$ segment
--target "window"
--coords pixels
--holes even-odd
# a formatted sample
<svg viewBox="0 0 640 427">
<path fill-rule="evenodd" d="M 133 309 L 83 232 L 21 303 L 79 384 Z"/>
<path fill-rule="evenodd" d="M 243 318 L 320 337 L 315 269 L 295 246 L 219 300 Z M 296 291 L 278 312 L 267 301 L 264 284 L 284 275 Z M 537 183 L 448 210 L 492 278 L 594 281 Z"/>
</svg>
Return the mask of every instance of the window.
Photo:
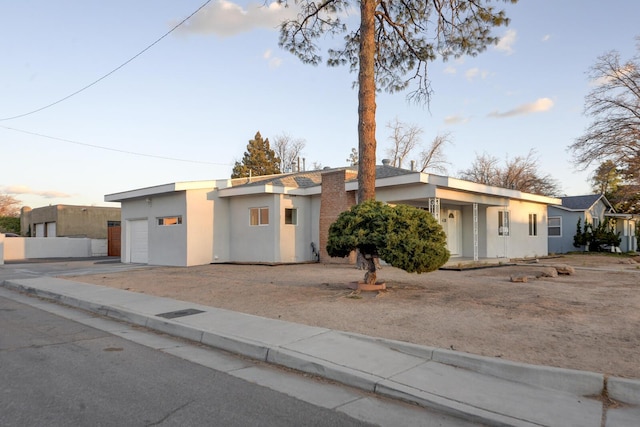
<svg viewBox="0 0 640 427">
<path fill-rule="evenodd" d="M 562 224 L 561 217 L 549 217 L 548 220 L 548 236 L 551 237 L 561 237 L 562 235 Z"/>
<path fill-rule="evenodd" d="M 509 216 L 509 212 L 507 211 L 499 211 L 498 214 L 498 232 L 499 236 L 509 236 L 509 223 L 510 221 Z"/>
<path fill-rule="evenodd" d="M 158 218 L 158 225 L 161 226 L 165 226 L 178 225 L 182 224 L 182 216 L 173 216 L 171 217 L 162 217 Z"/>
<path fill-rule="evenodd" d="M 529 236 L 537 236 L 537 214 L 529 214 Z"/>
<path fill-rule="evenodd" d="M 250 225 L 254 226 L 263 225 L 269 225 L 269 208 L 264 207 L 262 208 L 250 208 Z"/>
<path fill-rule="evenodd" d="M 285 224 L 296 225 L 297 225 L 297 209 L 289 208 L 285 208 Z"/>
</svg>

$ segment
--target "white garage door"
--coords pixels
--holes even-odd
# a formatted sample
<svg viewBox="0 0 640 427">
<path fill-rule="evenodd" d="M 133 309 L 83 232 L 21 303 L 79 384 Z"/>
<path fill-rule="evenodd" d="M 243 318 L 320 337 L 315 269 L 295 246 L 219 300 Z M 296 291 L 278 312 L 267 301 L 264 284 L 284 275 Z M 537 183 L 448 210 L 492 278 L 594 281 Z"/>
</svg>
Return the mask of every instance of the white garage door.
<svg viewBox="0 0 640 427">
<path fill-rule="evenodd" d="M 44 237 L 46 236 L 45 231 L 45 224 L 43 223 L 37 223 L 39 224 L 35 224 L 35 237 Z"/>
<path fill-rule="evenodd" d="M 148 220 L 136 220 L 134 221 L 129 221 L 128 229 L 129 231 L 128 241 L 129 251 L 129 262 L 134 263 L 148 263 Z"/>
<path fill-rule="evenodd" d="M 56 223 L 54 222 L 49 222 L 51 223 L 46 223 L 46 237 L 56 237 Z"/>
</svg>

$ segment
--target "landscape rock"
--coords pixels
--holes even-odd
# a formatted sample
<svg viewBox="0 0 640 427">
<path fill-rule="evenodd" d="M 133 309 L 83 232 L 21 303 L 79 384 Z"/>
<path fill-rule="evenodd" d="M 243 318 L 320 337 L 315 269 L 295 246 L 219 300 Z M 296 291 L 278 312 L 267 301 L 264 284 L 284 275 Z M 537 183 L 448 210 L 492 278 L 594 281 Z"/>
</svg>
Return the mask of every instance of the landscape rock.
<svg viewBox="0 0 640 427">
<path fill-rule="evenodd" d="M 537 276 L 538 277 L 557 277 L 558 275 L 558 271 L 556 268 L 552 267 L 546 267 L 540 271 L 539 272 Z"/>
<path fill-rule="evenodd" d="M 564 264 L 557 264 L 559 265 L 555 265 L 555 269 L 556 269 L 558 274 L 563 275 L 573 275 L 575 274 L 575 270 L 572 266 Z"/>
<path fill-rule="evenodd" d="M 524 274 L 515 274 L 511 276 L 510 281 L 516 283 L 527 283 L 528 281 L 528 276 Z"/>
</svg>

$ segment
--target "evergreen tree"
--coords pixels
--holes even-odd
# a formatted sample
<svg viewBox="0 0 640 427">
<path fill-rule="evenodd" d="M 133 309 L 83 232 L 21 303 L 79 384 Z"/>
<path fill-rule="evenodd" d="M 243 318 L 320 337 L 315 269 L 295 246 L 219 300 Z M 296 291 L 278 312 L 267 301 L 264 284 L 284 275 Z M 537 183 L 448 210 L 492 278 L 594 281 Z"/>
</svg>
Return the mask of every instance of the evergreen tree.
<svg viewBox="0 0 640 427">
<path fill-rule="evenodd" d="M 232 173 L 231 178 L 236 178 L 277 174 L 281 173 L 280 168 L 280 160 L 270 146 L 268 138 L 263 140 L 260 132 L 257 132 L 254 139 L 250 140 L 241 162 L 236 161 Z"/>
<path fill-rule="evenodd" d="M 436 270 L 448 261 L 450 254 L 446 246 L 446 236 L 440 224 L 427 212 L 418 208 L 406 205 L 390 206 L 374 200 L 367 200 L 340 214 L 336 221 L 330 226 L 326 250 L 330 256 L 345 257 L 355 250 L 359 250 L 368 266 L 363 283 L 376 284 L 377 258 L 382 259 L 389 264 L 409 272 L 423 273 Z"/>
<path fill-rule="evenodd" d="M 587 235 L 588 229 L 587 224 L 585 224 L 585 229 L 583 230 L 581 222 L 581 218 L 578 218 L 576 230 L 576 234 L 574 235 L 573 242 L 573 246 L 577 248 L 584 248 L 588 244 L 589 238 Z"/>
</svg>

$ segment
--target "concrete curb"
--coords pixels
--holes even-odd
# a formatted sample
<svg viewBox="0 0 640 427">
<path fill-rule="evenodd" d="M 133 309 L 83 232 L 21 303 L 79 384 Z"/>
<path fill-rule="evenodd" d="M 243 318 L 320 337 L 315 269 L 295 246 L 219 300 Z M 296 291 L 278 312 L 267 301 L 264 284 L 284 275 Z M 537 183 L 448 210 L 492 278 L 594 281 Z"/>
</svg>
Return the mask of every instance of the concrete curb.
<svg viewBox="0 0 640 427">
<path fill-rule="evenodd" d="M 474 371 L 483 374 L 516 382 L 523 382 L 534 386 L 548 388 L 578 395 L 598 395 L 602 393 L 605 379 L 605 375 L 591 372 L 544 366 L 534 365 L 450 350 L 417 345 L 410 343 L 385 339 L 381 340 L 401 352 L 437 362 Z"/>
<path fill-rule="evenodd" d="M 607 386 L 608 395 L 611 399 L 633 405 L 640 405 L 640 380 L 627 379 L 616 377 L 608 377 Z"/>
<path fill-rule="evenodd" d="M 381 344 L 411 360 L 418 366 L 433 362 L 520 384 L 578 396 L 600 396 L 606 390 L 610 398 L 627 404 L 640 405 L 640 381 L 606 376 L 598 373 L 526 364 L 403 342 L 370 337 L 358 334 L 315 328 L 301 337 L 268 344 L 250 338 L 228 334 L 219 331 L 199 329 L 197 325 L 188 325 L 181 322 L 163 318 L 151 313 L 142 313 L 114 304 L 100 304 L 101 287 L 93 287 L 93 302 L 82 299 L 82 287 L 78 288 L 80 295 L 70 295 L 73 289 L 63 292 L 41 289 L 19 281 L 7 280 L 1 284 L 5 288 L 33 295 L 175 336 L 240 355 L 316 375 L 380 395 L 400 399 L 440 411 L 475 422 L 499 426 L 530 426 L 538 424 L 515 418 L 413 387 L 394 380 L 395 373 L 373 370 L 369 372 L 342 365 L 340 360 L 333 361 L 325 359 L 323 354 L 314 356 L 295 351 L 303 349 L 306 340 L 321 336 L 325 339 L 361 341 L 365 345 Z M 211 308 L 185 302 L 158 298 L 157 304 L 153 304 L 154 310 L 171 304 L 170 310 L 192 307 Z M 151 297 L 143 294 L 122 294 L 122 300 L 142 299 Z M 257 316 L 243 315 L 242 321 L 256 321 Z M 273 319 L 264 319 L 273 322 L 281 322 Z"/>
</svg>

